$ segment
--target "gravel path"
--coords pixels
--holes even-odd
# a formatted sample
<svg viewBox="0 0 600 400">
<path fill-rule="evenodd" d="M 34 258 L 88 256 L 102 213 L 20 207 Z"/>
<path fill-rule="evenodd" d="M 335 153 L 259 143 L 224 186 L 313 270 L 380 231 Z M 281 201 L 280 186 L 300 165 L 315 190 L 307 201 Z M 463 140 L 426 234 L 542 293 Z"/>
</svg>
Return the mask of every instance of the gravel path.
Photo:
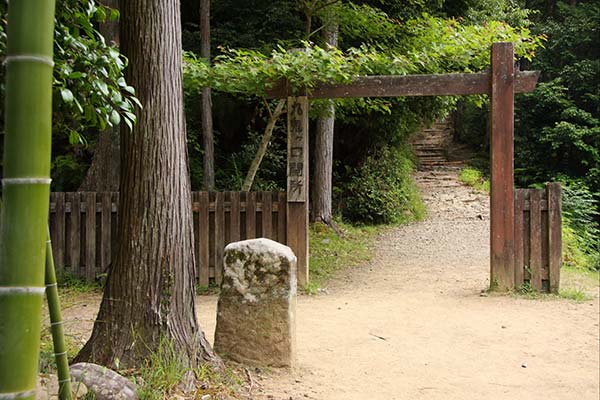
<svg viewBox="0 0 600 400">
<path fill-rule="evenodd" d="M 458 183 L 456 171 L 418 172 L 417 178 L 430 212 L 426 221 L 395 228 L 380 237 L 374 261 L 369 265 L 346 270 L 333 281 L 324 295 L 299 297 L 298 306 L 298 366 L 293 372 L 276 371 L 256 377 L 258 384 L 250 398 L 257 399 L 389 400 L 398 399 L 560 399 L 597 400 L 599 392 L 599 306 L 597 293 L 594 300 L 579 304 L 565 300 L 531 300 L 506 296 L 482 296 L 481 291 L 489 284 L 489 234 L 488 197 Z M 204 306 L 201 318 L 210 332 L 214 308 Z"/>
<path fill-rule="evenodd" d="M 424 221 L 391 229 L 378 240 L 374 259 L 370 264 L 347 269 L 339 274 L 321 295 L 299 297 L 297 313 L 298 365 L 293 371 L 253 371 L 253 391 L 247 398 L 255 400 L 333 400 L 458 399 L 597 400 L 599 395 L 599 311 L 598 288 L 594 287 L 593 300 L 578 304 L 567 300 L 531 300 L 509 296 L 482 296 L 481 291 L 489 285 L 489 228 L 488 197 L 460 184 L 454 170 L 417 172 L 416 177 L 429 209 L 428 218 Z M 64 311 L 68 331 L 85 339 L 90 332 L 100 299 L 98 295 L 84 296 Z M 199 296 L 198 300 L 199 320 L 209 339 L 213 338 L 216 316 L 216 296 Z"/>
</svg>

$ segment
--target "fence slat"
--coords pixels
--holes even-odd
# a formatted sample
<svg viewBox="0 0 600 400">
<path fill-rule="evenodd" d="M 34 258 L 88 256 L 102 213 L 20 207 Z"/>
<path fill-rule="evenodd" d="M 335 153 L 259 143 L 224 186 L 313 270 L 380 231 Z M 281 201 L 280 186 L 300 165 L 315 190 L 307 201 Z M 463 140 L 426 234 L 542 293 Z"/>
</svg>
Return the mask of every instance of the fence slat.
<svg viewBox="0 0 600 400">
<path fill-rule="evenodd" d="M 231 199 L 230 220 L 230 242 L 236 242 L 240 240 L 240 192 L 230 192 Z"/>
<path fill-rule="evenodd" d="M 530 240 L 531 245 L 530 256 L 531 282 L 531 287 L 536 290 L 542 290 L 542 244 L 541 242 L 542 238 L 541 209 L 540 205 L 541 197 L 541 192 L 538 190 L 532 190 L 530 193 Z"/>
<path fill-rule="evenodd" d="M 56 268 L 59 273 L 63 270 L 65 263 L 64 257 L 65 253 L 65 238 L 66 225 L 65 227 L 66 220 L 65 193 L 55 193 L 54 199 L 55 203 L 55 212 L 54 218 L 55 228 L 54 232 L 55 236 L 51 238 L 53 246 L 53 252 L 55 259 L 55 264 Z"/>
<path fill-rule="evenodd" d="M 203 286 L 208 286 L 209 282 L 209 250 L 210 240 L 209 235 L 210 235 L 209 212 L 209 196 L 208 192 L 199 192 L 199 202 L 200 206 L 198 214 L 198 227 L 199 231 L 198 235 L 199 261 L 199 284 Z"/>
<path fill-rule="evenodd" d="M 87 192 L 84 194 L 86 209 L 85 251 L 86 269 L 86 279 L 91 282 L 95 280 L 96 272 L 96 192 Z"/>
<path fill-rule="evenodd" d="M 111 244 L 112 246 L 111 235 L 112 208 L 111 193 L 109 192 L 103 192 L 101 195 L 101 240 L 100 238 L 101 250 L 100 257 L 102 272 L 106 271 L 111 263 L 112 253 Z"/>
<path fill-rule="evenodd" d="M 561 188 L 560 183 L 549 183 L 547 186 L 548 210 L 549 244 L 549 290 L 553 293 L 558 293 L 560 281 L 560 269 L 562 265 L 562 225 L 561 216 L 562 212 L 561 197 Z"/>
<path fill-rule="evenodd" d="M 277 237 L 277 241 L 283 244 L 287 244 L 286 231 L 286 222 L 287 214 L 286 210 L 287 198 L 287 194 L 284 192 L 278 192 L 278 208 L 277 212 L 278 214 Z"/>
<path fill-rule="evenodd" d="M 262 233 L 261 237 L 272 239 L 272 192 L 261 192 L 262 210 Z"/>
<path fill-rule="evenodd" d="M 222 280 L 223 266 L 223 258 L 225 243 L 225 232 L 224 225 L 225 221 L 224 214 L 224 192 L 216 192 L 215 217 L 215 281 L 217 285 L 220 285 Z"/>
<path fill-rule="evenodd" d="M 246 239 L 252 239 L 256 237 L 256 192 L 247 192 L 246 209 Z"/>
<path fill-rule="evenodd" d="M 80 246 L 81 230 L 81 222 L 80 194 L 77 192 L 67 194 L 71 205 L 70 221 L 69 248 L 69 261 L 72 274 L 76 275 L 80 274 L 80 254 L 81 250 Z"/>
<path fill-rule="evenodd" d="M 523 286 L 524 280 L 524 232 L 523 234 L 524 226 L 523 210 L 524 202 L 524 193 L 523 189 L 516 189 L 515 192 L 515 245 L 515 287 Z"/>
<path fill-rule="evenodd" d="M 222 278 L 223 250 L 227 241 L 237 241 L 243 238 L 256 238 L 258 227 L 263 232 L 262 236 L 278 240 L 285 244 L 287 240 L 287 198 L 285 192 L 252 192 L 248 193 L 234 192 L 220 193 L 192 192 L 192 208 L 194 212 L 194 226 L 197 266 L 196 277 L 201 285 L 208 285 L 213 276 L 218 284 Z M 85 192 L 63 193 L 51 193 L 51 231 L 56 254 L 62 253 L 64 265 L 69 267 L 69 271 L 75 275 L 91 281 L 100 273 L 106 270 L 114 260 L 118 246 L 117 229 L 119 214 L 119 192 Z M 257 212 L 263 213 L 257 222 Z M 240 213 L 246 212 L 245 219 Z"/>
</svg>

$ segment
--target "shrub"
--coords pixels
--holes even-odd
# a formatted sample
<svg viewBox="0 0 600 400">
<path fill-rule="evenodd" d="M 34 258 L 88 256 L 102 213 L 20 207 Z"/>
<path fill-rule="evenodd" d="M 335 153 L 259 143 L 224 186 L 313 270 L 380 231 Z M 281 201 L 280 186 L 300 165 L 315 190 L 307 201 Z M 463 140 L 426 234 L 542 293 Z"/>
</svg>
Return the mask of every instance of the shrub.
<svg viewBox="0 0 600 400">
<path fill-rule="evenodd" d="M 398 223 L 409 220 L 422 218 L 426 212 L 419 195 L 418 190 L 411 176 L 414 166 L 406 150 L 394 150 L 385 148 L 366 158 L 361 167 L 354 169 L 354 173 L 344 193 L 346 205 L 342 209 L 342 215 L 352 221 L 374 223 Z"/>
<path fill-rule="evenodd" d="M 593 194 L 583 185 L 576 185 L 573 183 L 563 185 L 563 257 L 566 264 L 571 266 L 588 268 L 594 270 L 600 270 L 600 229 L 597 219 L 599 215 L 597 203 Z"/>
</svg>

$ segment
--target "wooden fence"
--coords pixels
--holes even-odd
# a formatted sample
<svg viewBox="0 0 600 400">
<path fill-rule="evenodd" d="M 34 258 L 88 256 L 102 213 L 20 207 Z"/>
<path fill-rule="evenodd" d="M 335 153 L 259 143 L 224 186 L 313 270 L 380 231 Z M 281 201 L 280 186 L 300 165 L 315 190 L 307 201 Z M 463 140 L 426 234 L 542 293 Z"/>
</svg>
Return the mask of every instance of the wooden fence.
<svg viewBox="0 0 600 400">
<path fill-rule="evenodd" d="M 516 288 L 528 283 L 534 290 L 557 293 L 559 289 L 560 273 L 562 258 L 561 188 L 559 183 L 549 183 L 545 189 L 516 189 L 515 194 L 515 284 Z"/>
<path fill-rule="evenodd" d="M 223 250 L 228 243 L 251 238 L 265 237 L 287 244 L 287 228 L 286 219 L 287 201 L 286 192 L 192 192 L 192 200 L 197 282 L 201 285 L 221 282 L 223 266 Z M 51 193 L 50 206 L 50 225 L 52 242 L 57 270 L 93 281 L 98 275 L 106 271 L 115 256 L 117 244 L 117 231 L 119 200 L 118 193 L 73 192 L 65 193 Z"/>
</svg>

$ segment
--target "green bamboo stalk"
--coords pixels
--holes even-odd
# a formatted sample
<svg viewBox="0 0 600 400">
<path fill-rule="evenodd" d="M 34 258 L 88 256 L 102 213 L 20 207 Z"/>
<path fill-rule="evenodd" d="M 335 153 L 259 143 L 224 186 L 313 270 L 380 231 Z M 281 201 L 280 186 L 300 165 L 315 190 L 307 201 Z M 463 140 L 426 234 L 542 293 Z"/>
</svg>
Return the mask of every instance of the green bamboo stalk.
<svg viewBox="0 0 600 400">
<path fill-rule="evenodd" d="M 45 280 L 46 286 L 46 293 L 51 325 L 51 331 L 53 340 L 55 360 L 57 365 L 59 389 L 59 400 L 72 400 L 72 393 L 67 353 L 64 338 L 64 333 L 62 317 L 55 270 L 54 261 L 51 243 L 49 229 L 47 229 L 46 256 Z"/>
<path fill-rule="evenodd" d="M 45 240 L 49 206 L 49 186 L 51 131 L 54 10 L 55 0 L 19 0 L 10 2 L 8 10 L 6 72 L 6 92 L 4 154 L 3 201 L 0 230 L 0 336 L 0 399 L 34 399 L 38 368 L 42 304 L 44 291 Z"/>
</svg>

